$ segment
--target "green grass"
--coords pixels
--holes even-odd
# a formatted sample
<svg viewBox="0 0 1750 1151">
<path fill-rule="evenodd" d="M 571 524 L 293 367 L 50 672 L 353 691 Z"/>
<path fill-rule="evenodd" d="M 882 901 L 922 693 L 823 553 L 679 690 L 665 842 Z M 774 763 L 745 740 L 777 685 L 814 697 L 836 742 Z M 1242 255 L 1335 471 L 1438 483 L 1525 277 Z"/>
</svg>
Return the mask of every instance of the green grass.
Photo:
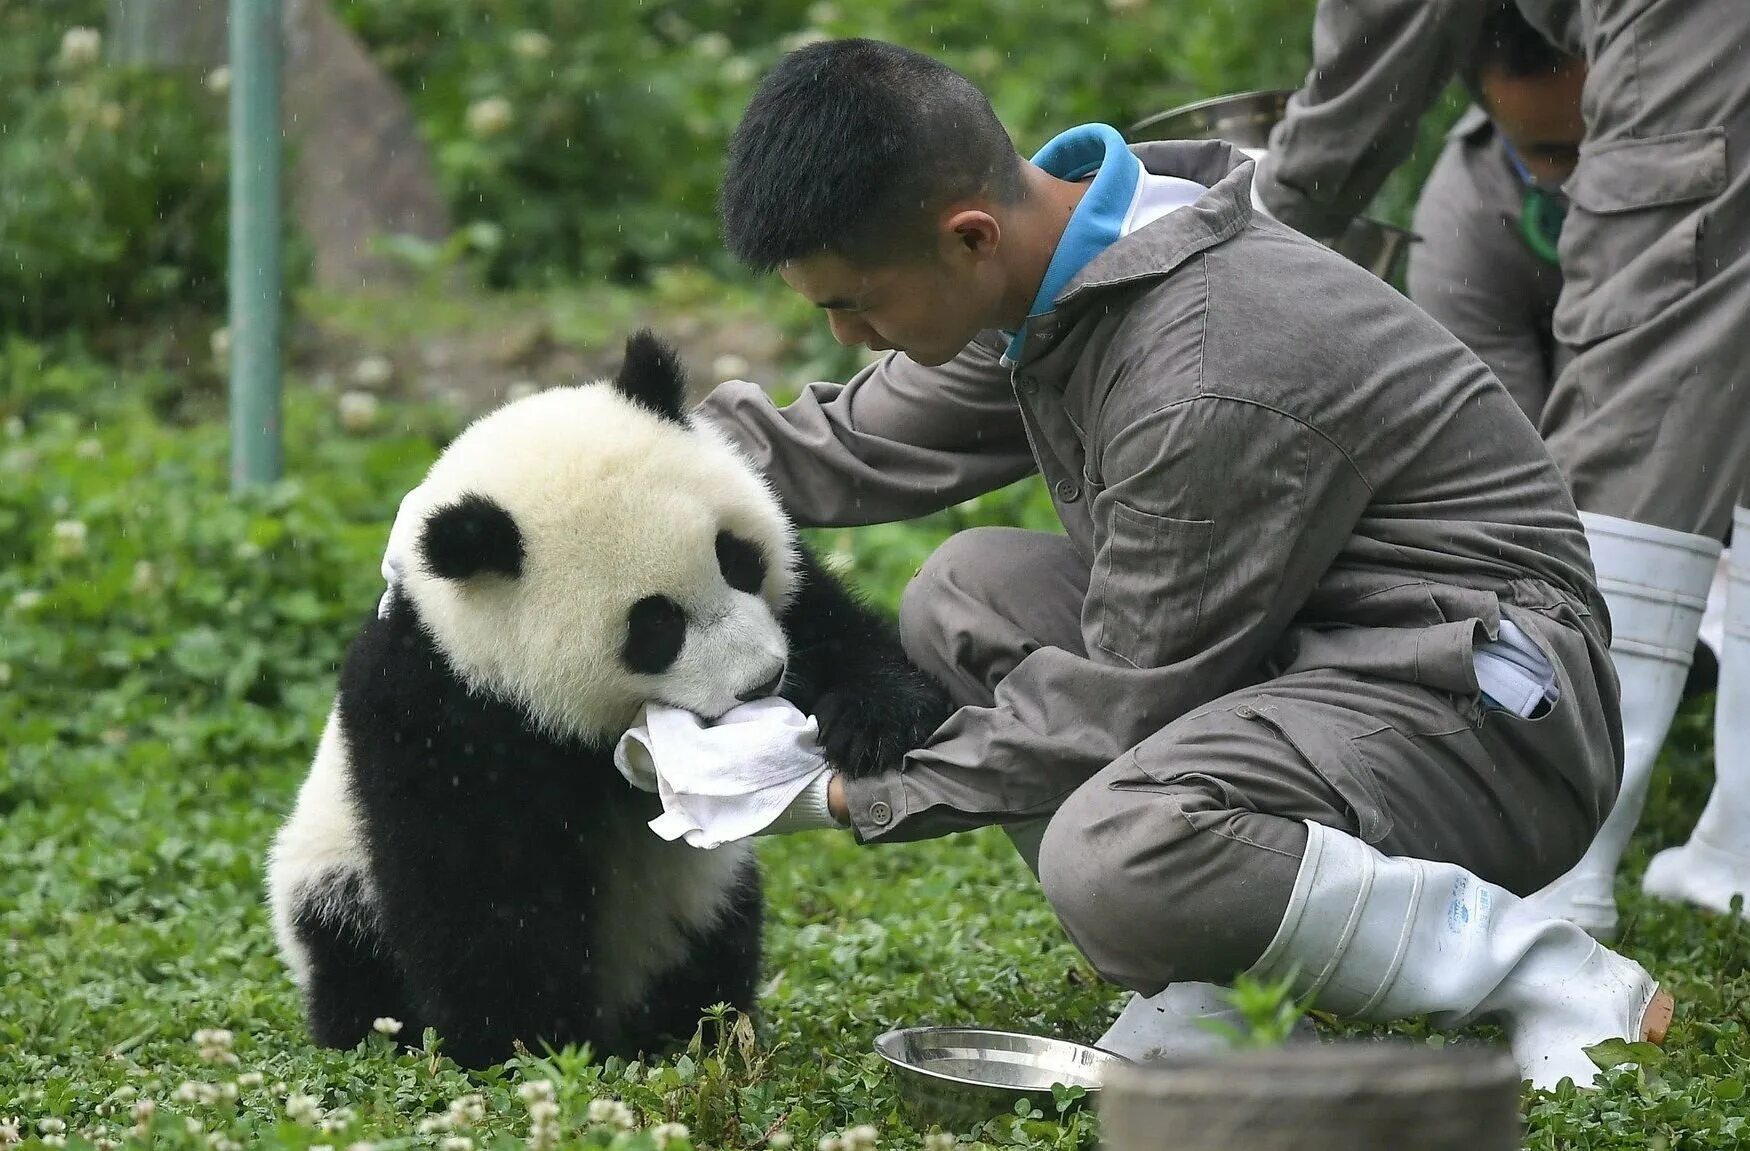
<svg viewBox="0 0 1750 1151">
<path fill-rule="evenodd" d="M 968 1022 L 1092 1039 L 1121 1000 L 1075 953 L 1002 836 L 994 830 L 926 844 L 859 850 L 845 836 L 820 832 L 761 845 L 769 883 L 768 979 L 755 1039 L 652 1066 L 595 1063 L 576 1051 L 525 1059 L 470 1077 L 436 1054 L 394 1056 L 381 1038 L 344 1053 L 312 1047 L 263 911 L 262 853 L 304 772 L 332 690 L 335 663 L 358 618 L 376 600 L 378 552 L 397 501 L 452 430 L 442 412 L 398 407 L 371 438 L 345 436 L 326 400 L 294 386 L 287 409 L 288 484 L 242 501 L 225 495 L 225 430 L 214 422 L 173 427 L 157 419 L 179 381 L 64 363 L 17 343 L 0 355 L 0 824 L 0 1120 L 16 1116 L 24 1130 L 127 1141 L 142 1101 L 152 1102 L 151 1144 L 164 1147 L 432 1146 L 464 1136 L 480 1147 L 523 1146 L 531 1128 L 520 1084 L 552 1079 L 566 1146 L 684 1146 L 657 1124 L 682 1121 L 700 1147 L 814 1146 L 820 1136 L 871 1123 L 887 1144 L 918 1144 L 869 1041 L 892 1024 Z M 1530 1146 L 1728 1148 L 1750 1141 L 1743 1087 L 1750 1072 L 1750 931 L 1740 922 L 1640 900 L 1631 887 L 1650 851 L 1682 836 L 1705 794 L 1710 769 L 1704 706 L 1684 714 L 1624 878 L 1626 949 L 1668 979 L 1680 1003 L 1667 1054 L 1644 1069 L 1613 1072 L 1605 1090 L 1528 1099 Z M 974 522 L 1050 522 L 1036 489 L 1023 485 L 917 526 L 820 536 L 886 604 L 944 532 Z M 1061 1125 L 1043 1116 L 1002 1120 L 966 1137 L 1032 1147 L 1089 1146 L 1094 1131 L 1084 1115 Z M 589 1122 L 612 1098 L 633 1110 L 636 1132 Z M 466 1130 L 420 1132 L 459 1099 Z"/>
</svg>

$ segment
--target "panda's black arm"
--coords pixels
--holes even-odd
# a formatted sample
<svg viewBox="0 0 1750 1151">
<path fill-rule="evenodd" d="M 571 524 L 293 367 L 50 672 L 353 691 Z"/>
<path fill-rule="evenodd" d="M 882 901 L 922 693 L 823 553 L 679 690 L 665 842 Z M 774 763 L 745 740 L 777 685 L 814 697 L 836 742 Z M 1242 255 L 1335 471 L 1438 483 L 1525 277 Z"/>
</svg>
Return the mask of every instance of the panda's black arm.
<svg viewBox="0 0 1750 1151">
<path fill-rule="evenodd" d="M 869 606 L 820 564 L 805 545 L 800 545 L 797 590 L 782 620 L 790 643 L 790 663 L 783 690 L 785 697 L 820 720 L 823 743 L 830 762 L 853 777 L 897 767 L 906 752 L 922 745 L 953 711 L 945 689 L 906 658 L 894 622 Z"/>
</svg>

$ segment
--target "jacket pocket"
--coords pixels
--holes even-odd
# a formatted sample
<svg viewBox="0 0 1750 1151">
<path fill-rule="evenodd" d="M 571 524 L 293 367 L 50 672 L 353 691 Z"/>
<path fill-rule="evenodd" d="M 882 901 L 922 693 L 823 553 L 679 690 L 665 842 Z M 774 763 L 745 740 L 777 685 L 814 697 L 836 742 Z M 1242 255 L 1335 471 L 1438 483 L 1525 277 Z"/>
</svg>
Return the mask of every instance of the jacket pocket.
<svg viewBox="0 0 1750 1151">
<path fill-rule="evenodd" d="M 1260 702 L 1237 707 L 1235 716 L 1270 726 L 1296 751 L 1348 806 L 1357 833 L 1364 842 L 1375 845 L 1392 832 L 1393 819 L 1374 773 L 1349 735 L 1290 708 L 1281 707 L 1262 696 Z"/>
<path fill-rule="evenodd" d="M 1584 346 L 1647 321 L 1694 290 L 1700 274 L 1699 235 L 1707 201 L 1722 193 L 1727 183 L 1726 137 L 1720 126 L 1583 148 L 1577 167 L 1564 188 L 1571 202 L 1558 249 L 1566 283 L 1553 320 L 1554 335 L 1563 343 Z"/>
<path fill-rule="evenodd" d="M 1200 611 L 1209 569 L 1214 530 L 1214 521 L 1174 519 L 1141 512 L 1115 500 L 1111 505 L 1108 536 L 1091 572 L 1089 598 L 1096 648 L 1134 667 L 1155 667 L 1170 643 L 1175 649 L 1195 642 L 1200 625 Z"/>
</svg>

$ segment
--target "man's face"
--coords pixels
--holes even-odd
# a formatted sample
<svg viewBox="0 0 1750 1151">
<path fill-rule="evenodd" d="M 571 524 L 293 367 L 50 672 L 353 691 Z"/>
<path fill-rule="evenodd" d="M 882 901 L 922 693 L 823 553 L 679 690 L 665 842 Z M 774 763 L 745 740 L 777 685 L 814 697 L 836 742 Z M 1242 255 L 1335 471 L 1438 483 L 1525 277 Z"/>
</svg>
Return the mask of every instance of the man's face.
<svg viewBox="0 0 1750 1151">
<path fill-rule="evenodd" d="M 898 263 L 867 266 L 852 264 L 842 256 L 828 252 L 788 262 L 780 268 L 780 276 L 795 291 L 825 311 L 834 338 L 843 346 L 863 345 L 874 351 L 899 350 L 924 366 L 939 366 L 954 358 L 982 330 L 990 326 L 990 286 L 978 263 L 924 252 Z"/>
<path fill-rule="evenodd" d="M 1553 191 L 1571 175 L 1577 163 L 1580 143 L 1586 133 L 1581 113 L 1581 92 L 1587 72 L 1583 64 L 1575 62 L 1551 74 L 1528 77 L 1508 77 L 1497 71 L 1486 71 L 1479 77 L 1487 112 L 1539 184 Z"/>
</svg>

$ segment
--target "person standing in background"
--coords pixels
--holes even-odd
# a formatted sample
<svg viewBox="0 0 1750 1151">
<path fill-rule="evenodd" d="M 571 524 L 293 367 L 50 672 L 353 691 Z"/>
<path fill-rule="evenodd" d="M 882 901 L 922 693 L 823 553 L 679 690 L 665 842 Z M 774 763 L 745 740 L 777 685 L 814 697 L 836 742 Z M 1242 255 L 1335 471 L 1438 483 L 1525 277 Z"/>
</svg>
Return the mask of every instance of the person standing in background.
<svg viewBox="0 0 1750 1151">
<path fill-rule="evenodd" d="M 1576 498 L 1612 623 L 1612 657 L 1621 686 L 1624 762 L 1619 799 L 1588 853 L 1572 870 L 1533 898 L 1544 910 L 1609 938 L 1617 927 L 1613 880 L 1684 687 L 1727 526 L 1750 524 L 1750 401 L 1739 347 L 1750 310 L 1750 5 L 1740 0 L 1517 0 L 1529 24 L 1587 65 L 1580 101 L 1586 131 L 1565 190 L 1569 203 L 1556 250 L 1563 281 L 1552 319 L 1558 369 L 1537 424 Z M 1417 123 L 1472 51 L 1498 0 L 1320 0 L 1314 21 L 1314 66 L 1274 131 L 1254 189 L 1260 207 L 1317 239 L 1336 236 L 1409 152 Z M 1661 856 L 1647 876 L 1648 891 L 1723 909 L 1734 892 L 1750 892 L 1750 568 L 1737 567 L 1729 579 L 1716 729 L 1718 786 L 1689 846 Z"/>
</svg>

